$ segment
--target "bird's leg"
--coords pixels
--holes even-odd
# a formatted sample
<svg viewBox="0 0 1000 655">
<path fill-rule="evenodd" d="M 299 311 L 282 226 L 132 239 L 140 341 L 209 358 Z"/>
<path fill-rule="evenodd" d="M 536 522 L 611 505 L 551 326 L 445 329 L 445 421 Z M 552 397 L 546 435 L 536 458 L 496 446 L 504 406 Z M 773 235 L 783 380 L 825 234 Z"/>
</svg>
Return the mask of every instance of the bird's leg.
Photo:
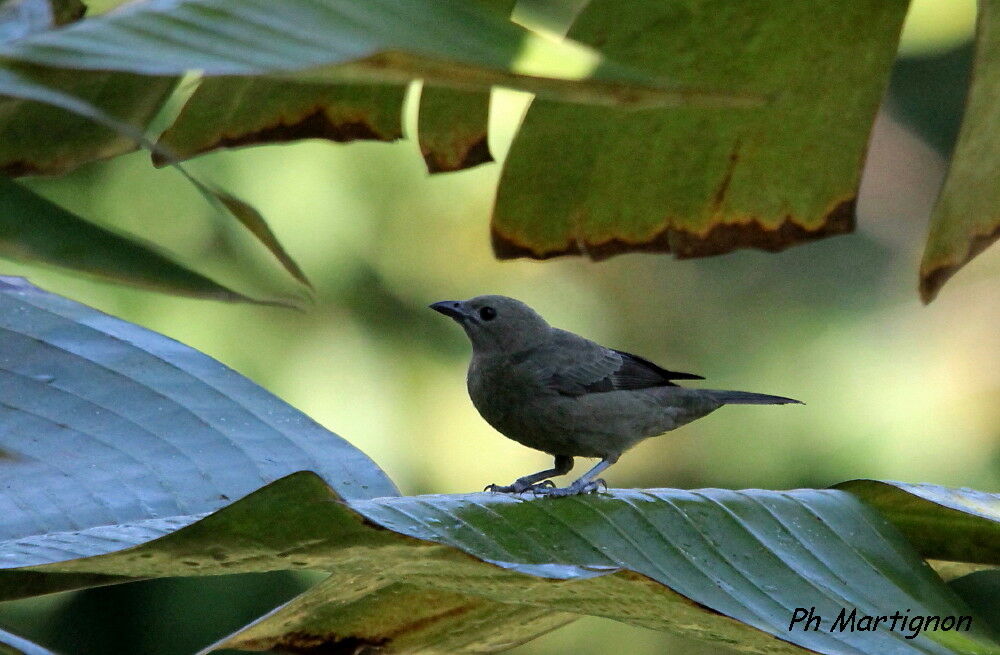
<svg viewBox="0 0 1000 655">
<path fill-rule="evenodd" d="M 617 461 L 618 455 L 604 458 L 591 469 L 567 487 L 561 488 L 532 488 L 533 494 L 546 496 L 559 497 L 597 492 L 602 485 L 606 490 L 607 484 L 602 478 L 594 479 L 597 475 Z"/>
<path fill-rule="evenodd" d="M 484 490 L 492 492 L 513 493 L 522 493 L 526 491 L 535 491 L 546 488 L 554 488 L 555 484 L 547 478 L 554 476 L 565 475 L 573 468 L 573 457 L 556 454 L 553 468 L 525 476 L 518 479 L 510 485 L 504 486 L 493 484 L 487 486 Z"/>
</svg>

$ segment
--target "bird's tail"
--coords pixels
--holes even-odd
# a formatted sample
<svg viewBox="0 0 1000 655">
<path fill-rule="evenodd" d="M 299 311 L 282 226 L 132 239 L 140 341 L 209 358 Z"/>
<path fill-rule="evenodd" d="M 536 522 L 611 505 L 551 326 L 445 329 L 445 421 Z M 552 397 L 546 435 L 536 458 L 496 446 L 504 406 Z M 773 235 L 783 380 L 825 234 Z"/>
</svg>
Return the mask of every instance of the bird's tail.
<svg viewBox="0 0 1000 655">
<path fill-rule="evenodd" d="M 776 404 L 805 404 L 800 401 L 785 397 L 757 393 L 736 391 L 710 390 L 712 398 L 724 404 L 759 404 L 763 405 Z"/>
</svg>

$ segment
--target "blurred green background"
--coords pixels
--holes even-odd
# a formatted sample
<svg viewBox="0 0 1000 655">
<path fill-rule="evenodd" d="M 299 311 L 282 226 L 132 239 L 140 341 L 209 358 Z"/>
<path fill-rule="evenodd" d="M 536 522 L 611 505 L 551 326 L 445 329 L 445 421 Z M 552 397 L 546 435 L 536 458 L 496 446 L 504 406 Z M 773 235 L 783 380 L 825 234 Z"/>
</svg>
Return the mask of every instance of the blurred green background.
<svg viewBox="0 0 1000 655">
<path fill-rule="evenodd" d="M 425 308 L 431 302 L 488 293 L 511 295 L 534 305 L 552 323 L 674 368 L 703 374 L 711 386 L 794 396 L 808 403 L 803 407 L 733 407 L 630 451 L 606 476 L 611 486 L 817 488 L 855 477 L 889 478 L 1000 491 L 1000 287 L 1000 249 L 989 250 L 956 276 L 929 308 L 917 301 L 916 274 L 930 211 L 958 125 L 968 73 L 975 0 L 923 0 L 914 2 L 886 106 L 876 125 L 861 192 L 858 232 L 773 254 L 748 251 L 706 260 L 680 261 L 657 255 L 627 255 L 598 264 L 580 260 L 497 262 L 490 251 L 487 226 L 500 165 L 428 178 L 414 143 L 336 145 L 317 141 L 212 154 L 192 162 L 191 169 L 256 205 L 317 286 L 318 302 L 306 312 L 172 298 L 81 279 L 61 272 L 3 262 L 2 273 L 25 275 L 39 285 L 176 338 L 225 362 L 349 440 L 373 458 L 407 494 L 469 492 L 546 467 L 550 458 L 500 437 L 478 415 L 465 394 L 466 338 L 454 324 Z M 276 574 L 204 580 L 169 580 L 0 604 L 0 624 L 66 653 L 190 653 L 299 591 L 315 577 Z M 31 181 L 29 186 L 96 222 L 145 236 L 193 266 L 243 291 L 289 293 L 271 259 L 225 217 L 216 215 L 175 171 L 152 169 L 143 153 L 84 168 L 64 179 Z M 694 642 L 597 619 L 585 619 L 514 651 L 522 655 L 713 652 Z M 517 93 L 495 93 L 492 146 L 502 158 L 526 101 Z"/>
</svg>

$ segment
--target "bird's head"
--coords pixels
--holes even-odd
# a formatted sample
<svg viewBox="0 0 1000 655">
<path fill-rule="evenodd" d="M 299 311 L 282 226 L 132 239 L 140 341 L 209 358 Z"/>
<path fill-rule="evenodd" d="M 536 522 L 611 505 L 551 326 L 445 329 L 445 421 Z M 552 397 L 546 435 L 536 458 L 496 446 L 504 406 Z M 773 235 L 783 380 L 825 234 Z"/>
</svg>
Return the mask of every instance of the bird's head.
<svg viewBox="0 0 1000 655">
<path fill-rule="evenodd" d="M 431 304 L 430 308 L 452 318 L 462 326 L 472 343 L 474 352 L 481 354 L 521 352 L 542 343 L 548 338 L 550 326 L 543 318 L 527 305 L 515 299 L 498 295 L 482 295 L 463 301 L 444 301 Z"/>
</svg>

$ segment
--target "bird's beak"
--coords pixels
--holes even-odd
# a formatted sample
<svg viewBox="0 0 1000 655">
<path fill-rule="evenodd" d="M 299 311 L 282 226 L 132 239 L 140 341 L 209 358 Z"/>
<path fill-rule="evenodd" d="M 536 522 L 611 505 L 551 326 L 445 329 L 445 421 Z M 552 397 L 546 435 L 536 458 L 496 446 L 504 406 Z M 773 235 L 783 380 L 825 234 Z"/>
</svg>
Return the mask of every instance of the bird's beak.
<svg viewBox="0 0 1000 655">
<path fill-rule="evenodd" d="M 431 309 L 450 317 L 460 323 L 463 323 L 467 318 L 464 302 L 459 301 L 442 301 L 429 305 Z"/>
</svg>

